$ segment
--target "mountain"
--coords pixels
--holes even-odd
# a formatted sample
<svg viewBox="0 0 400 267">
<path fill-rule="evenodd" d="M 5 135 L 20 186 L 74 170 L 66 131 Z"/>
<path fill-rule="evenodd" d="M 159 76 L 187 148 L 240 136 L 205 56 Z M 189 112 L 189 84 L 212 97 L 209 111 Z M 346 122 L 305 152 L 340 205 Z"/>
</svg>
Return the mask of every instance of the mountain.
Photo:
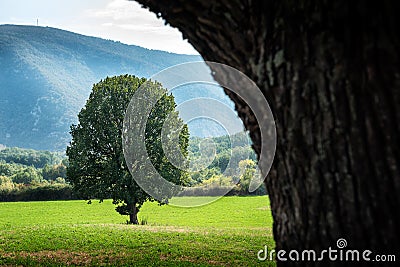
<svg viewBox="0 0 400 267">
<path fill-rule="evenodd" d="M 149 77 L 167 67 L 186 62 L 203 60 L 200 56 L 192 55 L 182 55 L 160 51 L 147 49 L 137 46 L 82 35 L 58 29 L 47 27 L 4 25 L 0 25 L 0 144 L 34 149 L 55 151 L 64 150 L 70 139 L 69 130 L 70 125 L 77 122 L 77 114 L 84 105 L 93 85 L 105 77 L 129 73 L 139 77 Z M 191 92 L 176 90 L 173 94 L 180 103 L 192 97 L 211 97 L 229 103 L 221 88 L 197 88 Z M 204 127 L 194 122 L 191 134 L 199 136 L 205 135 L 202 131 Z"/>
</svg>

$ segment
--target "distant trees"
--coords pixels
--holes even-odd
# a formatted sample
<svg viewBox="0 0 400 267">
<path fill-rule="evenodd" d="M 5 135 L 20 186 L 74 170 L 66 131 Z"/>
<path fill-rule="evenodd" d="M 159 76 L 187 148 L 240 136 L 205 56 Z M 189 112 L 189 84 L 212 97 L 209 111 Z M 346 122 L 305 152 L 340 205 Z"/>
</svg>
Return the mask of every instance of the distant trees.
<svg viewBox="0 0 400 267">
<path fill-rule="evenodd" d="M 14 147 L 6 148 L 0 150 L 0 160 L 4 160 L 5 162 L 12 163 L 16 163 L 29 166 L 33 166 L 36 168 L 43 168 L 46 164 L 49 165 L 55 164 L 61 161 L 62 157 L 60 153 L 56 153 L 47 151 L 40 151 L 29 149 L 18 148 Z"/>
<path fill-rule="evenodd" d="M 13 181 L 14 182 L 20 184 L 30 184 L 39 183 L 42 181 L 42 177 L 38 174 L 37 170 L 33 167 L 29 166 L 20 170 L 15 174 L 12 176 L 11 177 Z"/>
<path fill-rule="evenodd" d="M 71 187 L 65 183 L 66 172 L 65 172 L 67 161 L 63 159 L 61 154 L 57 152 L 41 151 L 37 151 L 28 149 L 16 148 L 8 148 L 0 151 L 0 182 L 0 201 L 21 201 L 44 200 L 63 200 L 76 198 L 71 192 Z M 44 167 L 40 168 L 34 166 L 43 166 L 44 163 Z"/>
<path fill-rule="evenodd" d="M 53 165 L 45 165 L 43 169 L 42 168 L 42 173 L 43 179 L 50 181 L 55 181 L 59 178 L 65 178 L 66 176 L 66 167 L 62 162 L 61 164 Z"/>
<path fill-rule="evenodd" d="M 40 151 L 14 147 L 4 148 L 0 150 L 0 176 L 5 176 L 10 178 L 13 183 L 29 185 L 33 183 L 39 184 L 54 181 L 58 178 L 66 178 L 66 165 L 68 164 L 66 158 L 60 152 Z"/>
<path fill-rule="evenodd" d="M 196 195 L 217 195 L 224 191 L 221 189 L 237 184 L 228 195 L 245 195 L 254 194 L 261 195 L 266 194 L 265 188 L 261 187 L 251 194 L 248 190 L 251 179 L 256 175 L 257 160 L 254 152 L 250 147 L 247 133 L 242 132 L 231 136 L 212 137 L 209 141 L 215 145 L 215 159 L 205 168 L 200 168 L 203 163 L 204 166 L 204 160 L 202 161 L 202 156 L 199 148 L 205 139 L 197 137 L 191 138 L 189 144 L 189 159 L 193 161 L 198 165 L 193 165 L 193 169 L 198 170 L 190 173 L 191 180 L 190 185 L 197 188 L 190 191 L 187 195 L 193 194 Z M 198 187 L 205 187 L 203 189 Z"/>
<path fill-rule="evenodd" d="M 78 194 L 87 200 L 96 198 L 102 200 L 106 198 L 112 198 L 118 212 L 123 215 L 129 215 L 129 223 L 138 224 L 137 214 L 145 201 L 154 199 L 139 187 L 131 175 L 124 158 L 122 144 L 122 131 L 125 112 L 132 97 L 136 91 L 147 80 L 128 75 L 104 79 L 95 85 L 85 106 L 78 115 L 79 124 L 71 126 L 72 143 L 67 149 L 67 155 L 69 159 L 69 165 L 67 169 L 67 180 L 71 183 Z M 164 178 L 182 184 L 187 181 L 187 174 L 171 165 L 166 158 L 162 150 L 161 139 L 161 130 L 167 115 L 175 109 L 174 97 L 167 94 L 160 84 L 148 82 L 146 88 L 151 91 L 162 93 L 162 97 L 154 107 L 147 121 L 146 128 L 146 148 L 153 165 L 162 174 Z M 188 130 L 186 124 L 180 134 L 180 146 L 183 154 L 187 154 L 188 138 Z M 179 119 L 173 121 L 178 125 L 184 123 Z"/>
<path fill-rule="evenodd" d="M 260 175 L 257 171 L 257 165 L 255 161 L 251 159 L 244 159 L 246 160 L 241 160 L 238 164 L 240 174 L 239 185 L 238 183 L 239 189 L 239 190 L 242 194 L 244 193 L 248 193 L 249 189 L 250 182 L 255 176 Z M 258 195 L 262 195 L 267 193 L 265 187 L 260 187 L 253 193 Z"/>
<path fill-rule="evenodd" d="M 217 187 L 228 186 L 232 185 L 232 177 L 228 177 L 221 174 L 214 174 L 208 179 L 201 182 L 200 186 L 212 186 Z"/>
<path fill-rule="evenodd" d="M 12 190 L 15 186 L 10 177 L 0 175 L 0 194 L 4 192 L 8 192 Z"/>
</svg>

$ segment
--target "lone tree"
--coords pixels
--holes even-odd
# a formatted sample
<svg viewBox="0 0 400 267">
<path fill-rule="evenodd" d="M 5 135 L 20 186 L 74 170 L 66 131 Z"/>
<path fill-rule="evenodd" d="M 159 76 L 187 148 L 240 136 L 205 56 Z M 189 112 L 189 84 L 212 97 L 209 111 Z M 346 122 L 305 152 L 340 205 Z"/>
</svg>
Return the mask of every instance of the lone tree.
<svg viewBox="0 0 400 267">
<path fill-rule="evenodd" d="M 122 134 L 125 112 L 132 97 L 138 88 L 145 82 L 147 90 L 161 91 L 162 96 L 150 113 L 146 126 L 146 146 L 148 154 L 156 170 L 160 171 L 165 179 L 181 185 L 185 184 L 187 179 L 187 173 L 175 167 L 169 163 L 162 150 L 161 137 L 162 126 L 168 114 L 175 111 L 176 104 L 172 95 L 168 95 L 160 84 L 151 82 L 128 75 L 104 79 L 94 86 L 89 98 L 85 106 L 78 115 L 79 124 L 71 126 L 72 141 L 67 150 L 67 155 L 69 159 L 69 165 L 67 169 L 67 180 L 71 183 L 78 194 L 91 203 L 91 199 L 98 199 L 102 201 L 108 198 L 112 198 L 118 212 L 122 215 L 129 215 L 129 223 L 138 224 L 137 212 L 145 201 L 154 201 L 154 199 L 139 187 L 131 175 L 124 158 L 122 143 Z M 179 134 L 180 146 L 183 155 L 187 155 L 187 151 L 189 135 L 187 126 L 175 115 L 175 120 L 170 122 L 183 129 Z"/>
<path fill-rule="evenodd" d="M 171 25 L 178 28 L 205 60 L 223 63 L 234 67 L 248 75 L 258 86 L 270 104 L 275 118 L 277 129 L 277 150 L 274 164 L 266 180 L 274 222 L 273 230 L 277 249 L 312 249 L 321 250 L 335 245 L 338 238 L 346 238 L 350 248 L 369 249 L 377 253 L 395 253 L 400 246 L 400 51 L 400 30 L 399 1 L 337 0 L 333 1 L 225 0 L 214 1 L 204 0 L 137 0 Z M 236 104 L 236 109 L 250 133 L 256 153 L 260 154 L 261 142 L 258 124 L 252 112 L 240 97 L 225 91 Z M 216 81 L 224 81 L 225 75 L 214 69 Z M 322 264 L 326 266 L 344 264 L 337 261 Z M 302 265 L 288 261 L 278 263 L 284 265 Z M 317 262 L 302 262 L 308 266 L 321 264 Z"/>
</svg>

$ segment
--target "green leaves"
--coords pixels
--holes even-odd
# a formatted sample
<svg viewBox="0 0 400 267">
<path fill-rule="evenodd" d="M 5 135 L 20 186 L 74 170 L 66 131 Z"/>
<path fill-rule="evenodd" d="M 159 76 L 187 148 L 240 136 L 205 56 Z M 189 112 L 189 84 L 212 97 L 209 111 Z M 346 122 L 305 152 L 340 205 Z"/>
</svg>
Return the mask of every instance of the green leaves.
<svg viewBox="0 0 400 267">
<path fill-rule="evenodd" d="M 130 174 L 124 158 L 122 144 L 122 132 L 125 113 L 131 99 L 139 87 L 145 83 L 146 79 L 128 75 L 107 78 L 94 85 L 89 98 L 85 106 L 78 115 L 79 124 L 71 126 L 72 141 L 67 150 L 69 161 L 67 172 L 68 181 L 73 185 L 78 194 L 88 200 L 95 198 L 102 200 L 111 197 L 117 206 L 117 211 L 124 215 L 130 215 L 136 212 L 145 201 L 154 199 L 138 186 Z M 164 178 L 177 184 L 182 184 L 187 178 L 187 174 L 170 164 L 163 151 L 161 140 L 161 133 L 164 122 L 167 116 L 173 112 L 173 125 L 183 128 L 179 136 L 180 146 L 183 154 L 187 154 L 188 134 L 187 126 L 180 120 L 175 109 L 176 104 L 172 95 L 168 95 L 159 83 L 150 82 L 146 83 L 147 94 L 163 95 L 155 106 L 146 122 L 138 121 L 138 123 L 146 123 L 145 141 L 147 152 L 155 168 Z"/>
</svg>

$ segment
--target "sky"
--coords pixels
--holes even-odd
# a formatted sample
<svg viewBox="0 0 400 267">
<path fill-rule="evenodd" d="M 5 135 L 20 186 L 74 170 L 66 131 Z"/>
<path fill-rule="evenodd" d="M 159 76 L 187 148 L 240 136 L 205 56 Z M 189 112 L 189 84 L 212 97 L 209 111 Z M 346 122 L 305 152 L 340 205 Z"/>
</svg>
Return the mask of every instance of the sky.
<svg viewBox="0 0 400 267">
<path fill-rule="evenodd" d="M 86 35 L 109 39 L 127 44 L 133 44 L 147 48 L 167 51 L 182 54 L 199 54 L 186 40 L 183 40 L 182 35 L 177 29 L 165 25 L 163 20 L 157 18 L 155 14 L 141 7 L 138 3 L 125 0 L 0 0 L 0 24 L 36 25 L 38 19 L 39 26 L 47 26 L 66 30 Z"/>
</svg>

